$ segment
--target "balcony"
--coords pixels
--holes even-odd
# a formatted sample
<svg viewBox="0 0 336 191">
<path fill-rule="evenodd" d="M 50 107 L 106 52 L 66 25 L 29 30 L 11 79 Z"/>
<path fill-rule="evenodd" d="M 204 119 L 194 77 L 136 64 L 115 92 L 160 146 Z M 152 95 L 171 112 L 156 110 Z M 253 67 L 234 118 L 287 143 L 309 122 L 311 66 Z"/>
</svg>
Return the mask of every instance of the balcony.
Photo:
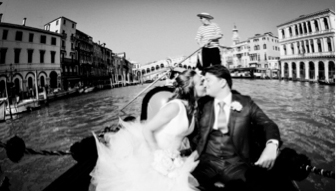
<svg viewBox="0 0 336 191">
<path fill-rule="evenodd" d="M 330 33 L 334 33 L 335 31 L 335 29 L 327 29 L 327 30 L 312 32 L 304 34 L 296 35 L 292 35 L 289 37 L 284 38 L 280 39 L 279 38 L 279 42 L 282 42 L 291 40 L 295 39 L 300 38 L 308 37 L 321 34 Z"/>
<path fill-rule="evenodd" d="M 324 58 L 328 57 L 335 58 L 335 52 L 318 52 L 316 53 L 306 53 L 302 54 L 288 55 L 281 55 L 280 59 L 282 60 L 287 59 L 300 59 L 318 57 L 324 57 Z"/>
</svg>

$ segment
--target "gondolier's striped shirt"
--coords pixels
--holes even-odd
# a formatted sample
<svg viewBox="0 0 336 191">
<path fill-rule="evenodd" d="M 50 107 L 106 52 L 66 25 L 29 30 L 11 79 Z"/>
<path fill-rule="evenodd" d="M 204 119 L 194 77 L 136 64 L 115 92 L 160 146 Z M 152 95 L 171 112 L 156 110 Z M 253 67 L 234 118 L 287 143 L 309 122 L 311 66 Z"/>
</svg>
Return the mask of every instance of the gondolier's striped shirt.
<svg viewBox="0 0 336 191">
<path fill-rule="evenodd" d="M 208 25 L 204 25 L 200 26 L 197 32 L 196 38 L 195 38 L 198 43 L 204 43 L 208 41 L 209 39 L 215 35 L 223 34 L 222 33 L 220 29 L 216 23 L 211 23 Z M 218 47 L 219 45 L 219 40 L 214 40 L 207 46 L 205 47 L 210 48 Z"/>
</svg>

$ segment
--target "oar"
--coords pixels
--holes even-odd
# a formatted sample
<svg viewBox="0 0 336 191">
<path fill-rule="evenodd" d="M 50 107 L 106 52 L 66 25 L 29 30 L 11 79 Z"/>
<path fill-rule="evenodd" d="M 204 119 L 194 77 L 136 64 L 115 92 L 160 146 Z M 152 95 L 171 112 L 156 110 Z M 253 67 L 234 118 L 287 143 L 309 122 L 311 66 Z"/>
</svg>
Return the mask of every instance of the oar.
<svg viewBox="0 0 336 191">
<path fill-rule="evenodd" d="M 144 89 L 139 93 L 131 100 L 124 106 L 120 109 L 120 111 L 124 111 L 122 110 L 125 108 L 141 95 L 143 93 L 146 91 L 157 82 L 171 70 L 171 68 L 169 71 L 169 69 L 166 71 L 159 77 L 153 82 Z M 201 47 L 199 48 L 194 52 L 180 62 L 175 64 L 172 68 L 174 68 L 178 65 L 182 63 L 196 53 L 202 49 L 204 47 Z"/>
</svg>

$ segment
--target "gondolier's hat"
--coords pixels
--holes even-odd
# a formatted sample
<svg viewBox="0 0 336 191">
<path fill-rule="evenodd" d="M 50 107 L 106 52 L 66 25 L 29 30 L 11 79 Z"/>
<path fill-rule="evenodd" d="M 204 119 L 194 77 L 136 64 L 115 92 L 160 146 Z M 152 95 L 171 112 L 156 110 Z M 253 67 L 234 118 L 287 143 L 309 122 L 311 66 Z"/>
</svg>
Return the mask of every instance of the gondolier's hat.
<svg viewBox="0 0 336 191">
<path fill-rule="evenodd" d="M 208 13 L 201 13 L 196 15 L 201 18 L 206 18 L 210 20 L 215 18 L 213 17 Z"/>
</svg>

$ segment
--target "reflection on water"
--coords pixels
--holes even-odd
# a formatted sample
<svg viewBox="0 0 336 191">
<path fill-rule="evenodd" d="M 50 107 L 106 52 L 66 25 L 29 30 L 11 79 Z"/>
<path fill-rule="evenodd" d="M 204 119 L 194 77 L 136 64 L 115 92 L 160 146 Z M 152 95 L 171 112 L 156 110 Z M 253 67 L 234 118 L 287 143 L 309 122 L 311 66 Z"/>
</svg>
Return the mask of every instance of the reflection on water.
<svg viewBox="0 0 336 191">
<path fill-rule="evenodd" d="M 335 170 L 335 87 L 307 83 L 270 80 L 266 81 L 260 80 L 235 80 L 233 87 L 242 93 L 250 95 L 261 108 L 279 125 L 284 145 L 295 149 L 300 153 L 308 155 L 312 160 L 312 164 L 318 167 L 331 170 Z M 143 85 L 101 91 L 53 102 L 49 106 L 22 116 L 17 120 L 0 124 L 0 138 L 3 143 L 16 134 L 25 140 L 27 147 L 46 150 L 68 150 L 73 143 L 89 135 L 91 131 L 102 130 L 105 126 L 117 124 L 118 110 L 149 84 Z M 0 148 L 0 164 L 3 171 L 3 176 L 9 176 L 12 191 L 27 190 L 41 190 L 72 166 L 76 162 L 69 156 L 60 157 L 56 156 L 26 156 L 19 164 L 14 164 L 7 159 L 4 150 Z M 298 184 L 303 191 L 327 190 L 334 190 L 335 184 L 334 180 L 311 174 L 308 179 Z M 143 95 L 125 109 L 126 114 L 139 115 Z"/>
</svg>

